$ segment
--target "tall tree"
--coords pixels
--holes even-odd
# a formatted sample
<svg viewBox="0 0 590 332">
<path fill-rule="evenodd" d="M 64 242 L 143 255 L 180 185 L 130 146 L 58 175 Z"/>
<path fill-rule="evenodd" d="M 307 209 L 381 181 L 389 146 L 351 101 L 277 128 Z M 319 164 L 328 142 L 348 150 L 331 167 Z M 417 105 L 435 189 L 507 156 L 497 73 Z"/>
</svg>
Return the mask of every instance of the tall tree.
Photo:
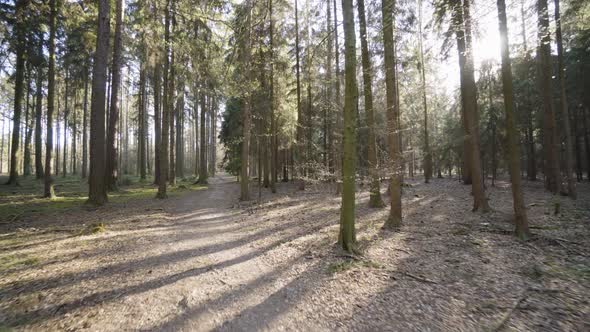
<svg viewBox="0 0 590 332">
<path fill-rule="evenodd" d="M 43 92 L 43 62 L 42 58 L 43 50 L 43 38 L 42 34 L 39 34 L 39 50 L 38 55 L 40 58 L 39 65 L 37 66 L 36 89 L 36 100 L 35 123 L 35 170 L 36 178 L 40 179 L 44 176 L 42 156 L 42 134 Z"/>
<path fill-rule="evenodd" d="M 89 59 L 86 63 L 84 70 L 84 87 L 83 114 L 82 145 L 82 164 L 81 177 L 86 178 L 88 170 L 88 112 L 89 82 L 90 78 L 89 69 L 90 71 Z"/>
<path fill-rule="evenodd" d="M 241 164 L 240 183 L 241 192 L 240 199 L 247 202 L 250 198 L 249 189 L 249 167 L 250 141 L 251 119 L 251 101 L 250 86 L 249 86 L 251 78 L 250 69 L 252 35 L 252 1 L 248 0 L 246 3 L 246 26 L 244 30 L 242 38 L 243 48 L 243 53 L 242 58 L 244 75 L 246 87 L 246 91 L 243 114 L 243 136 L 241 156 Z M 204 149 L 203 145 L 200 149 Z"/>
<path fill-rule="evenodd" d="M 48 74 L 48 84 L 47 107 L 47 121 L 46 125 L 47 129 L 46 140 L 45 166 L 44 187 L 44 198 L 50 198 L 54 197 L 53 181 L 51 175 L 51 162 L 53 147 L 53 116 L 55 104 L 55 61 L 56 45 L 57 15 L 58 11 L 57 4 L 57 0 L 50 0 L 49 36 L 48 53 L 49 51 Z"/>
<path fill-rule="evenodd" d="M 392 14 L 395 8 L 395 0 L 382 0 L 382 24 L 385 70 L 387 121 L 388 153 L 389 151 L 391 180 L 389 189 L 390 193 L 390 200 L 391 208 L 389 217 L 385 223 L 385 227 L 392 229 L 400 226 L 402 221 L 401 188 L 402 157 L 400 149 L 400 140 L 399 131 L 400 127 L 399 118 L 399 109 L 396 101 L 398 92 L 397 93 L 395 57 L 394 22 Z"/>
<path fill-rule="evenodd" d="M 520 175 L 521 166 L 520 159 L 520 152 L 518 138 L 519 134 L 515 124 L 514 110 L 515 106 L 511 65 L 509 50 L 508 32 L 505 0 L 497 0 L 497 5 L 499 24 L 499 28 L 501 39 L 502 77 L 505 113 L 506 117 L 506 129 L 508 149 L 508 157 L 514 209 L 515 217 L 515 231 L 517 236 L 524 240 L 528 239 L 530 235 Z"/>
<path fill-rule="evenodd" d="M 275 60 L 274 41 L 274 31 L 273 0 L 269 0 L 269 34 L 270 70 L 270 93 L 269 97 L 270 113 L 270 128 L 271 134 L 270 150 L 271 148 L 270 167 L 271 174 L 270 181 L 271 193 L 276 193 L 278 148 L 277 139 L 277 135 L 274 93 L 274 64 Z"/>
<path fill-rule="evenodd" d="M 297 117 L 296 140 L 296 159 L 301 165 L 304 161 L 303 154 L 304 156 L 304 123 L 301 104 L 301 87 L 300 49 L 299 26 L 298 0 L 295 0 L 295 46 L 296 68 L 296 82 L 297 104 Z M 299 186 L 299 190 L 305 190 L 305 181 L 302 176 Z M 297 172 L 302 175 L 302 169 Z"/>
<path fill-rule="evenodd" d="M 365 5 L 364 0 L 358 0 L 357 4 L 360 29 L 360 34 L 362 58 L 364 97 L 364 102 L 368 133 L 367 137 L 368 153 L 369 173 L 371 181 L 369 207 L 379 208 L 384 206 L 380 191 L 380 178 L 378 172 L 378 165 L 377 150 L 375 132 L 375 118 L 373 106 L 372 79 L 373 79 L 372 66 L 368 48 L 367 37 L 367 29 L 365 9 Z"/>
<path fill-rule="evenodd" d="M 475 83 L 473 57 L 469 38 L 468 25 L 465 23 L 471 20 L 464 15 L 467 11 L 469 0 L 462 1 L 456 0 L 453 3 L 453 24 L 455 28 L 459 58 L 461 93 L 463 102 L 464 112 L 463 110 L 467 130 L 465 134 L 467 136 L 469 147 L 470 168 L 472 179 L 472 192 L 474 200 L 473 211 L 480 211 L 485 212 L 489 210 L 489 207 L 483 184 L 483 179 L 480 155 L 478 119 L 477 88 Z"/>
<path fill-rule="evenodd" d="M 164 50 L 163 87 L 162 110 L 161 135 L 161 141 L 159 161 L 160 163 L 160 173 L 159 178 L 157 198 L 162 199 L 167 198 L 167 190 L 168 164 L 169 124 L 170 111 L 169 106 L 169 86 L 168 82 L 170 62 L 169 63 L 170 47 L 170 14 L 171 0 L 167 0 L 165 15 L 165 30 L 164 41 L 165 45 Z"/>
<path fill-rule="evenodd" d="M 341 208 L 339 241 L 343 249 L 352 253 L 355 249 L 356 238 L 355 229 L 355 182 L 356 160 L 356 111 L 358 100 L 358 90 L 356 76 L 356 39 L 354 17 L 353 4 L 353 0 L 342 0 L 343 23 L 345 38 L 345 95 L 344 118 L 343 144 L 342 185 L 342 199 Z"/>
<path fill-rule="evenodd" d="M 545 185 L 546 189 L 555 194 L 559 193 L 561 185 L 561 179 L 559 163 L 559 152 L 560 142 L 558 138 L 556 119 L 553 104 L 551 81 L 552 79 L 552 71 L 551 48 L 550 44 L 551 40 L 549 26 L 549 18 L 547 0 L 537 0 L 538 26 L 538 34 L 539 44 L 538 49 L 539 81 L 540 93 L 542 101 L 543 117 L 543 147 L 545 160 L 544 165 Z"/>
<path fill-rule="evenodd" d="M 110 2 L 107 0 L 99 0 L 98 11 L 97 37 L 92 80 L 91 120 L 90 137 L 90 161 L 89 194 L 88 203 L 95 205 L 104 205 L 107 201 L 107 189 L 105 181 L 106 166 L 105 135 L 105 103 L 107 72 L 107 64 L 109 48 L 110 28 Z"/>
<path fill-rule="evenodd" d="M 120 98 L 119 94 L 120 90 L 121 76 L 122 46 L 123 5 L 123 0 L 116 0 L 115 13 L 115 28 L 113 50 L 112 67 L 111 71 L 112 75 L 110 102 L 107 136 L 106 159 L 106 185 L 108 190 L 114 190 L 117 188 L 118 174 L 117 149 L 116 138 L 117 128 L 119 120 L 120 106 L 119 102 Z"/>
<path fill-rule="evenodd" d="M 11 185 L 18 185 L 18 161 L 20 154 L 20 133 L 23 95 L 25 90 L 25 79 L 26 45 L 26 27 L 27 8 L 29 5 L 29 0 L 17 0 L 15 3 L 15 13 L 14 40 L 16 52 L 15 74 L 14 85 L 14 94 L 13 125 L 11 147 L 10 153 L 9 178 L 6 184 Z"/>
<path fill-rule="evenodd" d="M 428 109 L 426 88 L 426 84 L 424 55 L 422 22 L 422 0 L 418 0 L 418 29 L 419 51 L 419 59 L 422 99 L 424 115 L 424 158 L 423 163 L 425 183 L 428 183 L 432 177 L 432 153 L 430 147 L 429 138 Z"/>
<path fill-rule="evenodd" d="M 565 137 L 565 165 L 568 193 L 569 197 L 573 199 L 577 199 L 576 185 L 576 181 L 573 174 L 573 153 L 572 134 L 571 130 L 566 89 L 566 74 L 564 64 L 564 55 L 560 7 L 560 0 L 554 0 L 555 19 L 557 51 L 558 55 L 558 74 L 560 89 L 560 102 L 561 116 L 563 127 L 563 133 Z"/>
</svg>

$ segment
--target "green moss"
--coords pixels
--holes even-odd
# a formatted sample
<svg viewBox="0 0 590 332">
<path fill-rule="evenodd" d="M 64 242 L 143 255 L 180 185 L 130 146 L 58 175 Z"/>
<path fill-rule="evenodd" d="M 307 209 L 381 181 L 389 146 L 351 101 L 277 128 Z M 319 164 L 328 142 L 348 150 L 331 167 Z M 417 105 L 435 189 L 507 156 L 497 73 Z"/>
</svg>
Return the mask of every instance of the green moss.
<svg viewBox="0 0 590 332">
<path fill-rule="evenodd" d="M 0 270 L 4 271 L 18 267 L 25 266 L 33 266 L 38 264 L 40 260 L 36 257 L 32 256 L 20 255 L 10 255 L 8 256 L 4 256 L 0 257 Z"/>
<path fill-rule="evenodd" d="M 71 176 L 64 178 L 60 176 L 54 177 L 56 197 L 51 199 L 41 197 L 43 190 L 43 182 L 30 177 L 21 179 L 19 187 L 0 186 L 0 222 L 9 223 L 16 222 L 27 217 L 37 215 L 51 215 L 56 213 L 84 208 L 88 191 L 87 180 Z M 121 181 L 119 191 L 109 194 L 109 203 L 124 203 L 134 200 L 155 198 L 158 189 L 148 181 L 141 183 L 138 177 L 124 176 Z M 169 187 L 169 196 L 176 196 L 189 191 L 205 189 L 206 187 L 186 181 L 177 187 Z M 0 178 L 1 182 L 5 178 Z"/>
</svg>

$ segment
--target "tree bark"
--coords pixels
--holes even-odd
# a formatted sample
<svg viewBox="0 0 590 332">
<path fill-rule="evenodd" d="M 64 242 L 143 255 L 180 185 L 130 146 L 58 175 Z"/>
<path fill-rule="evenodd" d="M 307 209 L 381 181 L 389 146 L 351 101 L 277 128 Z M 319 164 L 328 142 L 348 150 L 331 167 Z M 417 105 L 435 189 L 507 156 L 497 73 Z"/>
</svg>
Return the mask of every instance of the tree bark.
<svg viewBox="0 0 590 332">
<path fill-rule="evenodd" d="M 378 164 L 375 131 L 375 119 L 373 105 L 372 82 L 373 77 L 371 61 L 368 48 L 365 6 L 364 0 L 358 0 L 357 3 L 360 30 L 360 34 L 362 57 L 362 66 L 365 110 L 368 132 L 367 136 L 369 173 L 371 179 L 370 190 L 370 195 L 369 206 L 375 208 L 380 208 L 384 206 L 380 191 L 380 179 L 378 171 Z"/>
<path fill-rule="evenodd" d="M 554 0 L 555 14 L 556 38 L 558 57 L 558 74 L 560 89 L 560 100 L 561 116 L 563 127 L 563 132 L 565 136 L 565 167 L 568 193 L 569 197 L 575 200 L 577 198 L 576 183 L 573 173 L 573 156 L 572 137 L 567 97 L 566 88 L 566 73 L 564 63 L 564 56 L 562 32 L 561 27 L 560 4 L 560 0 Z"/>
<path fill-rule="evenodd" d="M 170 42 L 170 14 L 171 0 L 167 0 L 165 16 L 165 42 L 164 63 L 163 84 L 162 113 L 161 134 L 160 161 L 160 171 L 157 198 L 162 199 L 167 197 L 168 156 L 169 132 L 169 118 L 170 114 L 169 103 L 169 89 L 168 78 L 170 63 L 169 64 Z"/>
<path fill-rule="evenodd" d="M 459 55 L 459 63 L 461 75 L 461 91 L 464 110 L 466 129 L 467 127 L 466 135 L 469 145 L 472 182 L 472 191 L 474 199 L 473 211 L 487 212 L 489 208 L 488 202 L 484 190 L 480 155 L 478 119 L 477 90 L 474 77 L 474 69 L 473 64 L 472 51 L 468 46 L 468 41 L 466 37 L 469 36 L 465 22 L 469 20 L 464 15 L 464 6 L 467 1 L 463 2 L 463 7 L 460 0 L 454 1 L 454 10 L 453 23 L 456 28 L 456 33 Z"/>
<path fill-rule="evenodd" d="M 35 123 L 35 170 L 36 178 L 39 179 L 43 178 L 44 174 L 42 156 L 42 123 L 43 109 L 42 105 L 43 101 L 43 67 L 41 63 L 37 68 L 36 87 L 36 100 Z M 39 54 L 42 55 L 43 43 L 42 35 L 40 35 L 39 50 Z"/>
<path fill-rule="evenodd" d="M 396 103 L 397 93 L 395 61 L 394 21 L 392 13 L 395 7 L 395 0 L 382 0 L 383 43 L 385 64 L 386 102 L 388 148 L 390 161 L 390 167 L 391 179 L 389 188 L 391 209 L 389 217 L 385 223 L 385 227 L 390 229 L 399 227 L 402 221 L 401 188 L 402 157 L 400 152 L 399 121 L 399 110 Z"/>
<path fill-rule="evenodd" d="M 539 46 L 538 50 L 539 78 L 540 95 L 542 100 L 543 114 L 543 146 L 545 158 L 544 166 L 545 184 L 546 189 L 555 194 L 560 193 L 561 179 L 559 161 L 559 149 L 560 143 L 558 138 L 556 120 L 555 114 L 553 106 L 551 81 L 552 79 L 552 63 L 551 58 L 549 20 L 547 0 L 538 0 L 537 4 L 538 18 L 538 28 Z"/>
<path fill-rule="evenodd" d="M 426 87 L 425 68 L 423 44 L 422 23 L 422 0 L 419 0 L 418 4 L 419 6 L 418 24 L 419 26 L 419 56 L 421 77 L 422 99 L 424 114 L 424 162 L 424 171 L 425 183 L 429 183 L 432 177 L 432 162 L 432 155 L 429 142 L 428 117 L 428 107 L 427 102 Z"/>
<path fill-rule="evenodd" d="M 90 165 L 89 188 L 89 196 L 88 203 L 95 205 L 102 205 L 107 202 L 106 185 L 105 181 L 106 165 L 105 159 L 106 155 L 105 146 L 105 103 L 107 72 L 107 63 L 109 48 L 110 22 L 110 2 L 106 0 L 100 0 L 98 14 L 97 38 L 92 83 L 91 119 L 90 138 Z"/>
<path fill-rule="evenodd" d="M 352 252 L 355 250 L 356 241 L 355 226 L 355 181 L 356 159 L 356 110 L 358 102 L 358 90 L 356 76 L 356 42 L 353 4 L 353 0 L 342 0 L 343 21 L 345 37 L 345 95 L 344 118 L 343 153 L 342 176 L 342 199 L 340 221 L 339 241 L 345 251 Z"/>
<path fill-rule="evenodd" d="M 11 185 L 18 185 L 18 160 L 20 156 L 20 132 L 23 96 L 24 92 L 26 51 L 26 28 L 25 17 L 27 14 L 28 0 L 17 0 L 15 4 L 15 14 L 16 22 L 15 26 L 16 40 L 16 60 L 15 67 L 14 94 L 13 125 L 11 147 L 10 153 L 9 178 L 6 184 Z"/>
<path fill-rule="evenodd" d="M 56 45 L 55 41 L 57 28 L 56 23 L 58 9 L 57 6 L 57 0 L 50 0 L 49 37 L 49 41 L 48 50 L 49 54 L 48 71 L 48 91 L 47 100 L 46 147 L 45 160 L 44 193 L 44 198 L 50 198 L 54 197 L 53 181 L 51 175 L 51 159 L 53 147 L 53 117 L 55 102 L 55 57 Z"/>
<path fill-rule="evenodd" d="M 112 67 L 111 71 L 112 75 L 110 109 L 107 136 L 106 159 L 106 177 L 105 179 L 107 190 L 117 190 L 118 175 L 117 150 L 116 140 L 117 128 L 119 120 L 120 105 L 119 102 L 119 95 L 121 79 L 121 65 L 123 10 L 123 0 L 116 0 L 115 16 L 115 27 L 113 51 Z"/>
<path fill-rule="evenodd" d="M 242 41 L 244 44 L 243 67 L 244 65 L 244 76 L 247 87 L 247 91 L 244 97 L 243 124 L 243 136 L 241 156 L 240 193 L 240 198 L 242 201 L 246 201 L 250 200 L 249 187 L 249 166 L 251 118 L 251 97 L 249 84 L 251 79 L 250 68 L 251 39 L 252 27 L 251 23 L 252 1 L 248 0 L 246 3 L 247 16 L 246 29 L 246 40 Z M 203 129 L 203 124 L 201 124 L 201 129 Z M 205 149 L 202 145 L 201 150 Z M 204 163 L 202 159 L 200 163 Z M 200 118 L 203 122 L 203 117 Z M 203 152 L 200 156 L 203 157 Z"/>
<path fill-rule="evenodd" d="M 513 200 L 513 204 L 515 216 L 515 233 L 520 239 L 525 240 L 530 237 L 527 215 L 524 200 L 520 174 L 521 165 L 520 162 L 520 151 L 518 139 L 519 134 L 515 124 L 515 119 L 514 112 L 515 106 L 512 75 L 511 68 L 511 62 L 509 52 L 508 29 L 507 25 L 505 0 L 497 0 L 497 5 L 499 21 L 499 28 L 501 39 L 502 77 L 505 113 L 506 117 L 506 129 L 508 148 L 508 157 Z"/>
<path fill-rule="evenodd" d="M 82 163 L 81 178 L 87 178 L 88 164 L 88 125 L 87 121 L 88 117 L 88 90 L 89 76 L 89 60 L 85 68 L 84 89 L 83 114 L 83 122 L 82 145 Z"/>
</svg>

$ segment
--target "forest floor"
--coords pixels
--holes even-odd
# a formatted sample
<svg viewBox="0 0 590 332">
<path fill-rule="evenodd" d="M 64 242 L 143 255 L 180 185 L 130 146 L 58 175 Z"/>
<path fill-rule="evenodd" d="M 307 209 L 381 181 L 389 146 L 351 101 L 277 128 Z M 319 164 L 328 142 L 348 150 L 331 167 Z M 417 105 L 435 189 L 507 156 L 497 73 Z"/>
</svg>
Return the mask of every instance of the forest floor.
<svg viewBox="0 0 590 332">
<path fill-rule="evenodd" d="M 348 256 L 336 246 L 340 201 L 330 184 L 311 184 L 302 192 L 292 183 L 279 183 L 277 195 L 263 189 L 260 202 L 238 203 L 239 186 L 233 177 L 221 176 L 211 179 L 207 190 L 187 190 L 164 201 L 142 196 L 117 201 L 99 209 L 76 208 L 27 215 L 25 207 L 0 222 L 0 330 L 83 330 L 106 331 L 137 330 L 233 331 L 237 330 L 370 331 L 517 330 L 590 331 L 590 183 L 579 184 L 579 198 L 576 202 L 544 193 L 541 182 L 525 182 L 527 208 L 534 238 L 525 243 L 512 236 L 510 187 L 505 181 L 487 189 L 493 212 L 484 215 L 471 212 L 470 188 L 453 179 L 435 179 L 429 184 L 407 178 L 403 196 L 404 225 L 395 233 L 381 229 L 389 209 L 368 209 L 368 188 L 360 188 L 357 198 L 357 235 L 362 256 Z M 10 201 L 11 192 L 0 195 L 0 203 Z M 251 196 L 257 198 L 258 190 L 254 189 Z M 560 213 L 553 213 L 559 203 Z"/>
</svg>

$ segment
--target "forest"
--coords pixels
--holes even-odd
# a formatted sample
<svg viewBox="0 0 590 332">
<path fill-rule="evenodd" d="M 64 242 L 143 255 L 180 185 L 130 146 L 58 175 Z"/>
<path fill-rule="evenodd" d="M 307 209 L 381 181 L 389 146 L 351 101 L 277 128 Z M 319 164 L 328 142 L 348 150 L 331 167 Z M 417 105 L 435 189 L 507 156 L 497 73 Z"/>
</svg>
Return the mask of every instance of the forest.
<svg viewBox="0 0 590 332">
<path fill-rule="evenodd" d="M 590 1 L 579 0 L 0 0 L 0 331 L 459 331 L 590 331 Z"/>
</svg>

